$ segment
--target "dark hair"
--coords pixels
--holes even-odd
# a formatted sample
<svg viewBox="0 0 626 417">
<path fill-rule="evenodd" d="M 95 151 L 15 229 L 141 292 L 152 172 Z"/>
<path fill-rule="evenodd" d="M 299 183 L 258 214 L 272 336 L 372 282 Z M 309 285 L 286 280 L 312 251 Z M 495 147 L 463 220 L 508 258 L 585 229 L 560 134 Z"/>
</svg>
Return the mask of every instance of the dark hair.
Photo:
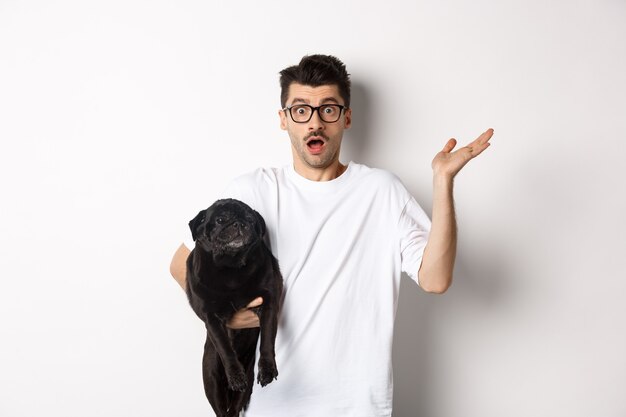
<svg viewBox="0 0 626 417">
<path fill-rule="evenodd" d="M 336 57 L 328 55 L 310 55 L 302 58 L 298 65 L 288 67 L 280 72 L 281 100 L 281 107 L 285 107 L 289 92 L 289 88 L 292 83 L 296 83 L 309 86 L 316 87 L 324 85 L 336 85 L 346 107 L 350 107 L 350 75 L 347 73 L 345 65 Z"/>
</svg>

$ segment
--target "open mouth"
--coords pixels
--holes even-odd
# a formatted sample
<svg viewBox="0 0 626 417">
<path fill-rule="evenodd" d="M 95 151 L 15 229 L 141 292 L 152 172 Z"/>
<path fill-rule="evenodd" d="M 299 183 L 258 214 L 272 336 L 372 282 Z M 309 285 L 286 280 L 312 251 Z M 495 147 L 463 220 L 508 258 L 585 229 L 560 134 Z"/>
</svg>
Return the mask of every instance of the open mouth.
<svg viewBox="0 0 626 417">
<path fill-rule="evenodd" d="M 308 140 L 306 144 L 309 151 L 313 154 L 318 154 L 322 152 L 324 145 L 325 147 L 325 143 L 323 140 L 314 138 L 309 140 Z"/>
</svg>

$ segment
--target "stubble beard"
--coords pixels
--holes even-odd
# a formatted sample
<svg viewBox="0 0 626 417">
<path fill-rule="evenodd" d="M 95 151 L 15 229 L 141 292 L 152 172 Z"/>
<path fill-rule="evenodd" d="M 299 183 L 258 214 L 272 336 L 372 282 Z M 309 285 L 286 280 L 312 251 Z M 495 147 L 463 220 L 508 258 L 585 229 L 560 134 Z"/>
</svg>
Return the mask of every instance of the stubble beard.
<svg viewBox="0 0 626 417">
<path fill-rule="evenodd" d="M 304 138 L 300 139 L 290 134 L 292 144 L 300 158 L 301 161 L 311 168 L 318 169 L 324 169 L 332 165 L 334 161 L 338 159 L 339 148 L 334 146 L 337 139 L 331 139 L 323 133 L 318 131 L 307 134 Z M 311 155 L 308 151 L 306 141 L 313 136 L 322 136 L 325 140 L 325 149 L 323 153 L 319 155 Z"/>
</svg>

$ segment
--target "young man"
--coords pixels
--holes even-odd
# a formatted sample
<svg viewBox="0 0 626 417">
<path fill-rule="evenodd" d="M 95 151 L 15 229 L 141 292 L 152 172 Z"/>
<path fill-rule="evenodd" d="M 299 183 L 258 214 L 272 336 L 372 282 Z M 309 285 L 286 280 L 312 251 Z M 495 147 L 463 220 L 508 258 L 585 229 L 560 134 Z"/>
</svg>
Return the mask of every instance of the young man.
<svg viewBox="0 0 626 417">
<path fill-rule="evenodd" d="M 259 169 L 236 179 L 222 197 L 237 198 L 249 204 L 265 218 L 273 252 L 279 261 L 284 279 L 284 297 L 276 345 L 276 356 L 279 378 L 267 387 L 255 386 L 247 416 L 255 417 L 306 416 L 390 416 L 392 404 L 391 358 L 393 330 L 401 272 L 405 271 L 427 292 L 444 293 L 451 284 L 456 248 L 456 226 L 453 202 L 453 178 L 465 164 L 488 147 L 493 130 L 489 129 L 471 144 L 454 152 L 456 141 L 451 138 L 433 160 L 433 224 L 398 179 L 390 173 L 351 162 L 344 166 L 339 160 L 343 132 L 351 126 L 350 80 L 343 63 L 333 56 L 315 55 L 304 57 L 299 64 L 281 71 L 281 94 L 280 127 L 287 131 L 291 141 L 293 164 L 279 169 Z M 194 243 L 187 240 L 177 251 L 172 261 L 171 272 L 181 286 L 185 287 L 185 261 Z M 235 328 L 258 326 L 258 319 L 252 311 L 242 310 L 228 324 Z M 263 300 L 257 299 L 250 306 L 259 305 Z"/>
</svg>

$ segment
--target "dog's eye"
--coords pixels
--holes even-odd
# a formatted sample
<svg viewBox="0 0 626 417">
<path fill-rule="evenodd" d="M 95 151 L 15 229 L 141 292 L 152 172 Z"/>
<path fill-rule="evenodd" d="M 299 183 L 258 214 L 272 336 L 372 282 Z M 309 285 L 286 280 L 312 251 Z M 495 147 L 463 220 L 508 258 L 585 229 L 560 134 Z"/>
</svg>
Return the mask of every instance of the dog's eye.
<svg viewBox="0 0 626 417">
<path fill-rule="evenodd" d="M 216 219 L 216 223 L 219 224 L 223 224 L 225 221 L 226 220 L 222 217 L 217 217 Z"/>
</svg>

